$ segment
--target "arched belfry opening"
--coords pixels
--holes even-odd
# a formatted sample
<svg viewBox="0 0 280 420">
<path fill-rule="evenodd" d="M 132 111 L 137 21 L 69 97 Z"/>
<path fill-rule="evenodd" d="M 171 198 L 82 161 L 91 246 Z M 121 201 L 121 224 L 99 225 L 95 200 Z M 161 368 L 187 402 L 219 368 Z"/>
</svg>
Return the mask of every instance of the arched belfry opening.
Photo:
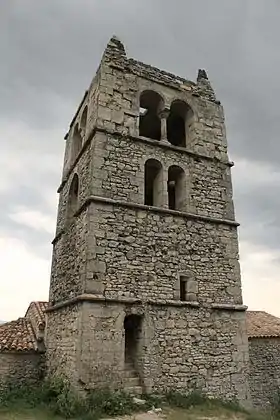
<svg viewBox="0 0 280 420">
<path fill-rule="evenodd" d="M 79 153 L 82 148 L 82 139 L 79 128 L 78 124 L 76 124 L 74 130 L 72 140 L 72 163 L 76 159 Z"/>
<path fill-rule="evenodd" d="M 142 333 L 142 324 L 143 318 L 141 315 L 131 314 L 125 317 L 124 321 L 125 343 L 125 363 L 132 365 L 135 369 L 138 364 L 138 360 L 140 356 L 141 348 L 140 350 L 141 345 Z"/>
<path fill-rule="evenodd" d="M 139 131 L 139 135 L 156 140 L 161 140 L 161 120 L 159 114 L 163 107 L 163 100 L 161 96 L 157 93 L 151 90 L 147 90 L 142 93 L 140 97 L 140 110 Z"/>
<path fill-rule="evenodd" d="M 189 106 L 184 102 L 180 100 L 175 100 L 172 104 L 170 108 L 170 112 L 167 121 L 167 138 L 170 143 L 175 146 L 182 147 L 186 147 L 189 135 L 189 127 L 192 121 L 193 112 Z"/>
<path fill-rule="evenodd" d="M 154 159 L 148 159 L 145 164 L 145 181 L 144 186 L 145 190 L 144 195 L 145 193 L 144 203 L 145 205 L 154 206 L 160 206 L 162 203 L 162 195 L 163 173 L 163 169 L 161 164 L 158 160 Z"/>
<path fill-rule="evenodd" d="M 88 108 L 86 105 L 85 107 L 82 114 L 81 119 L 80 125 L 83 130 L 85 130 L 87 122 Z"/>
<path fill-rule="evenodd" d="M 174 165 L 169 168 L 168 173 L 168 201 L 169 209 L 175 210 L 184 211 L 186 206 L 186 176 L 184 170 L 178 166 Z"/>
<path fill-rule="evenodd" d="M 67 209 L 67 216 L 68 222 L 73 216 L 78 209 L 78 205 L 79 185 L 79 179 L 77 174 L 74 174 L 70 187 L 68 196 Z"/>
</svg>

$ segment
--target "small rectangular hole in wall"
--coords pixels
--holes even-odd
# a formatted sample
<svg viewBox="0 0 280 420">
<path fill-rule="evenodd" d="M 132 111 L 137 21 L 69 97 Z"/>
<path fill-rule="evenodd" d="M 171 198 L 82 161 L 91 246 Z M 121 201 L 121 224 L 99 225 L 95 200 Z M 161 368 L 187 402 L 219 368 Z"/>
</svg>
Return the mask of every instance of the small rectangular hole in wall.
<svg viewBox="0 0 280 420">
<path fill-rule="evenodd" d="M 186 301 L 187 285 L 187 281 L 185 277 L 181 276 L 180 279 L 180 300 L 182 301 Z"/>
<path fill-rule="evenodd" d="M 183 274 L 185 275 L 180 275 L 179 279 L 180 283 L 180 300 L 189 302 L 192 301 L 197 301 L 198 288 L 198 284 L 196 280 L 195 279 L 193 274 Z"/>
</svg>

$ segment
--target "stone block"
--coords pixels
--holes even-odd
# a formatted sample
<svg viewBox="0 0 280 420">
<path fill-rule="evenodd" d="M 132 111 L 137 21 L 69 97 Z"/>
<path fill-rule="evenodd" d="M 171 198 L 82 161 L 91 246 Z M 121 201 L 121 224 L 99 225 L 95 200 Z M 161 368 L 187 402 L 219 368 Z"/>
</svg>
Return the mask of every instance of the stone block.
<svg viewBox="0 0 280 420">
<path fill-rule="evenodd" d="M 122 124 L 124 120 L 124 112 L 121 110 L 113 110 L 112 113 L 112 122 L 119 124 Z"/>
<path fill-rule="evenodd" d="M 98 117 L 102 120 L 111 121 L 112 113 L 111 109 L 107 108 L 108 107 L 99 106 L 98 109 Z"/>
</svg>

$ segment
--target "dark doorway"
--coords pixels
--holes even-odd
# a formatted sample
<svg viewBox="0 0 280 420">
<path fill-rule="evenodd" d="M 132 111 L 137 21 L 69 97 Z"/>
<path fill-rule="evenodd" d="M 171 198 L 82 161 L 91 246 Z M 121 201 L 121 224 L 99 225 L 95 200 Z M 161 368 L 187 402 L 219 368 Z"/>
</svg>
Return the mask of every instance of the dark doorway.
<svg viewBox="0 0 280 420">
<path fill-rule="evenodd" d="M 125 334 L 125 362 L 133 365 L 133 367 L 137 367 L 137 363 L 139 356 L 140 348 L 140 344 L 142 329 L 142 317 L 138 315 L 132 315 L 125 316 L 124 324 Z"/>
</svg>

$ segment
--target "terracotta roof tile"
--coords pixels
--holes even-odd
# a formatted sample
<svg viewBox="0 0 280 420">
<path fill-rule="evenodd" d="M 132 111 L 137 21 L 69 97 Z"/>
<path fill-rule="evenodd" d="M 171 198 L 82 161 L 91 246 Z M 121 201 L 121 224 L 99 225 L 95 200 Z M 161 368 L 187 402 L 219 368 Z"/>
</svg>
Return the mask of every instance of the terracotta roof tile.
<svg viewBox="0 0 280 420">
<path fill-rule="evenodd" d="M 246 318 L 248 336 L 249 338 L 274 337 L 280 337 L 280 319 L 274 316 L 263 311 L 248 311 L 247 314 L 247 320 Z"/>
<path fill-rule="evenodd" d="M 35 302 L 31 302 L 26 312 L 25 317 L 31 321 L 34 329 L 44 330 L 45 326 L 45 310 L 46 310 L 48 306 L 48 302 L 40 301 L 33 301 Z"/>
<path fill-rule="evenodd" d="M 30 351 L 38 351 L 38 347 L 36 338 L 30 321 L 25 318 L 19 318 L 18 320 L 9 322 L 4 324 L 0 326 L 0 352 L 11 351 L 29 352 Z"/>
<path fill-rule="evenodd" d="M 39 301 L 37 302 L 31 302 L 24 318 L 23 318 L 0 325 L 0 352 L 9 351 L 39 351 L 38 343 L 40 345 L 40 349 L 42 349 L 42 345 L 41 343 L 45 326 L 45 311 L 48 306 L 48 302 L 43 302 Z"/>
</svg>

